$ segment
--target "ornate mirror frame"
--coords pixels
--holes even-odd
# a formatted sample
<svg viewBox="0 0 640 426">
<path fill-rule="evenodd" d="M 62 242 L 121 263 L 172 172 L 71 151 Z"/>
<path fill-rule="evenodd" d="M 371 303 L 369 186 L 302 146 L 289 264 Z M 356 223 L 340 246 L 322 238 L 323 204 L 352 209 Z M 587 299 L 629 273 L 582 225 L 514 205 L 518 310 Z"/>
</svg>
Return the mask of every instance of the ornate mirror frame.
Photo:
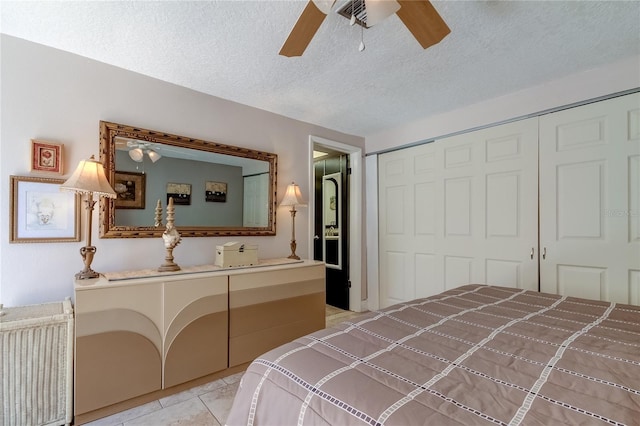
<svg viewBox="0 0 640 426">
<path fill-rule="evenodd" d="M 276 154 L 238 147 L 150 130 L 110 122 L 100 121 L 100 160 L 104 166 L 106 175 L 112 186 L 115 181 L 116 166 L 115 161 L 116 141 L 117 137 L 162 144 L 215 153 L 269 162 L 269 181 L 270 187 L 269 194 L 268 227 L 227 227 L 205 226 L 178 226 L 179 231 L 183 237 L 247 236 L 270 236 L 276 234 L 276 188 L 277 158 Z M 100 204 L 100 238 L 143 238 L 160 237 L 165 227 L 141 226 L 120 226 L 115 224 L 115 200 L 101 197 Z M 149 222 L 153 222 L 151 216 Z"/>
</svg>

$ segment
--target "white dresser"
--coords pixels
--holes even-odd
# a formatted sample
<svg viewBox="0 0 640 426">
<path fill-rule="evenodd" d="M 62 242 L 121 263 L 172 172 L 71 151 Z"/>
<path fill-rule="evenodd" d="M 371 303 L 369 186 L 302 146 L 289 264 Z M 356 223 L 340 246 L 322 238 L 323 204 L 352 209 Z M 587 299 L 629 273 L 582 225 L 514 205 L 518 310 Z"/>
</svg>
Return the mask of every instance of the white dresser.
<svg viewBox="0 0 640 426">
<path fill-rule="evenodd" d="M 259 260 L 258 265 L 240 268 L 223 268 L 213 265 L 186 267 L 181 271 L 160 273 L 154 270 L 108 273 L 99 279 L 75 281 L 76 311 L 75 404 L 76 425 L 134 405 L 194 385 L 196 381 L 239 368 L 257 356 L 281 344 L 325 327 L 325 267 L 321 261 Z"/>
</svg>

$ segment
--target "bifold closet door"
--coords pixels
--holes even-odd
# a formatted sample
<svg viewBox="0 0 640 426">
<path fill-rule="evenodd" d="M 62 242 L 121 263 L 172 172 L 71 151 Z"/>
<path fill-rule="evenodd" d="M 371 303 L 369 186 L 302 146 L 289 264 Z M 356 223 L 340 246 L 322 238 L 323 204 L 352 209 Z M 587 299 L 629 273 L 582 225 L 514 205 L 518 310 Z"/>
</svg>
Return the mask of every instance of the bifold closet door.
<svg viewBox="0 0 640 426">
<path fill-rule="evenodd" d="M 538 255 L 537 250 L 538 208 L 537 119 L 529 119 L 439 140 L 431 143 L 379 155 L 379 257 L 380 307 L 431 295 L 468 283 L 483 283 L 538 290 Z"/>
<path fill-rule="evenodd" d="M 429 143 L 380 155 L 378 168 L 379 178 L 379 285 L 380 290 L 379 299 L 381 308 L 397 303 L 438 293 L 442 287 L 436 278 L 436 265 L 439 260 L 436 251 L 438 225 L 442 222 L 442 218 L 436 216 L 436 206 L 439 202 L 436 194 L 437 164 L 435 144 Z"/>
<path fill-rule="evenodd" d="M 441 239 L 436 250 L 442 257 L 442 278 L 445 290 L 467 283 L 480 283 L 534 290 L 538 290 L 538 254 L 537 250 L 538 230 L 538 126 L 536 117 L 472 132 L 436 141 L 442 160 L 440 194 L 438 208 L 443 219 L 441 225 Z"/>
<path fill-rule="evenodd" d="M 540 118 L 540 248 L 543 252 L 540 262 L 541 291 L 617 302 L 640 304 L 640 94 L 633 94 L 546 115 Z"/>
<path fill-rule="evenodd" d="M 262 173 L 260 174 L 250 175 L 243 178 L 244 183 L 243 210 L 243 227 L 268 227 L 267 221 L 269 206 L 269 173 Z"/>
</svg>

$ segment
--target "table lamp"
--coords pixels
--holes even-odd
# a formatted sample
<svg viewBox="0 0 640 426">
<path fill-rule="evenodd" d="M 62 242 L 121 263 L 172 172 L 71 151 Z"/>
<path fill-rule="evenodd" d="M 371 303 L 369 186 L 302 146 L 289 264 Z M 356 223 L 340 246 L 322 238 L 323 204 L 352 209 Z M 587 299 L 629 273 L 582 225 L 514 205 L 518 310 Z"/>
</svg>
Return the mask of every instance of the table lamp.
<svg viewBox="0 0 640 426">
<path fill-rule="evenodd" d="M 94 195 L 101 197 L 116 198 L 116 193 L 107 180 L 104 171 L 103 165 L 95 159 L 93 154 L 90 159 L 81 161 L 74 172 L 71 177 L 60 186 L 60 190 L 76 192 L 82 195 L 86 195 L 85 204 L 86 202 L 87 220 L 86 235 L 87 241 L 86 245 L 80 249 L 80 253 L 83 259 L 85 265 L 84 269 L 76 274 L 75 278 L 80 280 L 100 277 L 99 274 L 91 269 L 91 264 L 96 251 L 96 247 L 91 245 L 92 223 L 92 216 L 95 204 Z"/>
<path fill-rule="evenodd" d="M 287 258 L 294 259 L 300 259 L 300 257 L 296 255 L 295 250 L 296 252 L 295 228 L 295 224 L 296 206 L 306 206 L 306 204 L 303 200 L 299 186 L 292 182 L 292 184 L 288 185 L 287 189 L 283 198 L 279 206 L 292 206 L 290 211 L 292 219 L 292 236 L 290 245 L 291 249 L 291 255 Z"/>
</svg>

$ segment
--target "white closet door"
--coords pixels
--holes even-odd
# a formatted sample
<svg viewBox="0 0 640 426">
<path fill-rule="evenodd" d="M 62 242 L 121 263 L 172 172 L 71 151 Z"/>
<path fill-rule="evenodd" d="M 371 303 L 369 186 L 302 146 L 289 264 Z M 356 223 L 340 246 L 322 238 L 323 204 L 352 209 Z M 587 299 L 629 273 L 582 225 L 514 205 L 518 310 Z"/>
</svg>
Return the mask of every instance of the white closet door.
<svg viewBox="0 0 640 426">
<path fill-rule="evenodd" d="M 538 128 L 537 119 L 533 118 L 443 139 L 436 143 L 442 152 L 443 164 L 441 171 L 440 200 L 438 207 L 444 220 L 441 224 L 442 236 L 437 251 L 442 257 L 444 288 L 448 289 L 469 283 L 481 283 L 534 290 L 538 290 L 538 255 L 537 251 L 538 207 L 538 183 L 537 166 Z"/>
<path fill-rule="evenodd" d="M 379 261 L 380 307 L 384 307 L 400 302 L 437 293 L 443 289 L 442 283 L 435 282 L 436 271 L 435 236 L 441 218 L 436 218 L 436 164 L 434 143 L 429 143 L 380 155 L 378 164 L 379 182 Z"/>
<path fill-rule="evenodd" d="M 537 249 L 531 259 L 531 250 L 537 248 L 537 119 L 530 119 L 440 140 L 433 143 L 379 155 L 379 217 L 380 307 L 431 295 L 468 283 L 484 283 L 538 290 Z"/>
<path fill-rule="evenodd" d="M 254 175 L 244 177 L 243 217 L 243 226 L 248 227 L 264 227 L 268 226 L 269 196 L 269 173 Z"/>
<path fill-rule="evenodd" d="M 640 304 L 640 94 L 633 94 L 550 114 L 540 118 L 540 247 L 547 255 L 540 261 L 541 291 L 616 302 Z"/>
</svg>

